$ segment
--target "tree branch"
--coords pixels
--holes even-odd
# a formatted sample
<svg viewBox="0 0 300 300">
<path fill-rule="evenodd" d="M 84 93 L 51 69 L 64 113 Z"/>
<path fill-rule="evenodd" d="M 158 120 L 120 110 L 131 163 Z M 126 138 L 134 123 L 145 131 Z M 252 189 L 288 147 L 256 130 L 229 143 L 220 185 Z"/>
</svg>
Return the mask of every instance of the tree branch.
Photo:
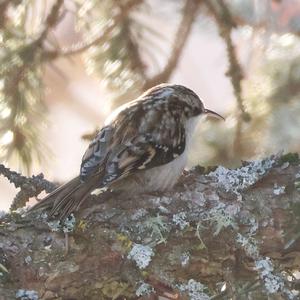
<svg viewBox="0 0 300 300">
<path fill-rule="evenodd" d="M 160 296 L 170 299 L 257 299 L 266 299 L 266 294 L 273 299 L 298 299 L 291 292 L 292 288 L 299 291 L 299 284 L 289 281 L 287 276 L 299 267 L 300 243 L 299 234 L 300 216 L 299 211 L 300 161 L 298 155 L 287 155 L 280 158 L 272 157 L 263 160 L 246 163 L 239 169 L 231 170 L 220 167 L 210 174 L 202 174 L 199 167 L 185 174 L 173 191 L 159 196 L 141 195 L 128 199 L 123 195 L 108 195 L 104 203 L 102 198 L 92 197 L 79 212 L 62 226 L 55 221 L 49 222 L 37 215 L 24 217 L 16 214 L 0 217 L 0 295 L 7 299 L 14 299 L 16 290 L 25 297 L 28 293 L 34 293 L 42 299 L 148 299 L 145 294 L 152 294 L 153 298 Z M 58 230 L 67 232 L 69 252 L 65 255 L 66 236 Z M 227 284 L 227 288 L 221 292 L 220 283 Z"/>
</svg>

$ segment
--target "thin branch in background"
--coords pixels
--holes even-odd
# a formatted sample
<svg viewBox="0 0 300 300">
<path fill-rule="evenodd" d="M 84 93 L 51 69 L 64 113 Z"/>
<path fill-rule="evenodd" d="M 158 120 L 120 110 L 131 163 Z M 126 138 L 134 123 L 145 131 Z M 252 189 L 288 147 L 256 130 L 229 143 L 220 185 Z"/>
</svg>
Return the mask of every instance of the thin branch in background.
<svg viewBox="0 0 300 300">
<path fill-rule="evenodd" d="M 79 54 L 87 50 L 91 47 L 98 44 L 105 42 L 109 35 L 116 26 L 128 16 L 128 14 L 134 6 L 141 4 L 144 0 L 132 0 L 122 7 L 121 11 L 113 17 L 107 26 L 101 34 L 97 37 L 93 39 L 84 42 L 78 43 L 70 47 L 59 50 L 51 51 L 47 51 L 43 54 L 45 60 L 51 60 L 55 59 L 59 57 L 68 56 L 72 55 Z"/>
<path fill-rule="evenodd" d="M 182 15 L 182 19 L 179 25 L 176 33 L 174 37 L 173 47 L 171 51 L 170 56 L 165 66 L 161 72 L 157 74 L 150 78 L 145 82 L 144 89 L 145 90 L 149 88 L 162 82 L 167 82 L 171 76 L 173 72 L 177 66 L 184 47 L 189 36 L 195 19 L 197 15 L 199 6 L 201 1 L 195 0 L 187 0 L 184 6 Z"/>
<path fill-rule="evenodd" d="M 128 20 L 129 24 L 126 28 L 128 32 L 127 36 L 128 36 L 128 50 L 129 57 L 131 64 L 131 69 L 133 70 L 140 75 L 143 81 L 147 80 L 146 79 L 145 68 L 146 70 L 145 64 L 142 58 L 141 53 L 142 51 L 140 50 L 139 39 L 136 37 L 134 37 L 130 29 L 130 25 L 131 20 Z"/>
<path fill-rule="evenodd" d="M 223 0 L 218 0 L 218 8 L 209 0 L 204 0 L 205 4 L 214 17 L 218 26 L 220 35 L 223 39 L 226 45 L 227 55 L 228 56 L 229 68 L 225 75 L 230 77 L 234 92 L 237 102 L 237 106 L 238 110 L 236 131 L 234 143 L 233 148 L 235 153 L 239 152 L 241 148 L 242 122 L 250 122 L 250 115 L 246 112 L 243 101 L 241 83 L 243 79 L 243 72 L 236 55 L 235 47 L 232 40 L 231 35 L 232 30 L 237 27 L 236 25 L 227 6 L 226 5 Z"/>
<path fill-rule="evenodd" d="M 60 19 L 60 10 L 64 2 L 64 0 L 57 0 L 52 7 L 51 11 L 50 12 L 45 21 L 45 26 L 39 37 L 37 41 L 39 44 L 47 37 L 49 30 L 55 26 L 57 26 L 56 25 Z"/>
<path fill-rule="evenodd" d="M 9 3 L 10 5 L 10 0 L 5 0 L 7 1 L 2 1 L 0 4 L 0 28 L 3 28 L 5 25 L 6 18 L 5 13 L 6 15 L 6 8 L 7 10 Z"/>
<path fill-rule="evenodd" d="M 15 187 L 21 189 L 15 197 L 12 204 L 10 209 L 13 210 L 25 206 L 27 201 L 32 197 L 37 197 L 42 191 L 46 191 L 48 193 L 52 192 L 56 187 L 56 185 L 45 179 L 42 173 L 38 175 L 30 177 L 23 176 L 21 174 L 11 170 L 0 163 L 0 175 L 2 175 L 8 179 L 10 183 L 13 183 Z"/>
</svg>

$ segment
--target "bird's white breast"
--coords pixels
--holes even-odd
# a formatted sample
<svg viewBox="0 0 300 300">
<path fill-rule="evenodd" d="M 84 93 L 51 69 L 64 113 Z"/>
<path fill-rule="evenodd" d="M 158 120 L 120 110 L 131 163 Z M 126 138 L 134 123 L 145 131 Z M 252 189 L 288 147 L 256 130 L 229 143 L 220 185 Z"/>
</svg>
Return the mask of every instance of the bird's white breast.
<svg viewBox="0 0 300 300">
<path fill-rule="evenodd" d="M 186 134 L 186 150 L 188 150 L 188 152 L 192 144 L 193 136 L 195 132 L 196 127 L 201 117 L 202 116 L 198 116 L 191 118 L 187 121 L 185 126 Z"/>
<path fill-rule="evenodd" d="M 145 172 L 144 176 L 144 181 L 145 185 L 144 188 L 149 191 L 161 191 L 171 189 L 177 181 L 181 174 L 187 163 L 187 156 L 189 151 L 192 144 L 192 138 L 197 124 L 199 119 L 199 116 L 192 118 L 186 122 L 185 126 L 186 138 L 186 143 L 184 152 L 179 156 L 172 161 L 167 164 L 157 167 L 151 169 Z"/>
</svg>

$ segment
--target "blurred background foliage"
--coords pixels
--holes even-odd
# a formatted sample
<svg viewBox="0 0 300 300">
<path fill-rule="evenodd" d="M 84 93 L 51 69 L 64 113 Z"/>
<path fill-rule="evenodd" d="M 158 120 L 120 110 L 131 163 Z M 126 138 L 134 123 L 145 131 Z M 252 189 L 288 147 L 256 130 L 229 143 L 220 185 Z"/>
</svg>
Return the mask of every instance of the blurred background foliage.
<svg viewBox="0 0 300 300">
<path fill-rule="evenodd" d="M 240 161 L 283 150 L 290 151 L 300 151 L 300 2 L 295 0 L 168 0 L 163 2 L 154 0 L 51 0 L 46 1 L 30 0 L 0 0 L 0 157 L 3 162 L 17 161 L 21 168 L 29 173 L 33 162 L 39 161 L 43 163 L 48 156 L 46 148 L 52 148 L 43 138 L 43 132 L 51 125 L 47 121 L 47 106 L 44 100 L 47 89 L 44 78 L 45 67 L 53 66 L 59 76 L 64 73 L 64 69 L 54 62 L 60 59 L 72 60 L 73 55 L 81 55 L 84 62 L 86 72 L 98 78 L 101 85 L 110 91 L 111 109 L 138 96 L 144 90 L 158 83 L 170 81 L 178 65 L 182 52 L 193 29 L 202 24 L 204 18 L 218 29 L 225 46 L 224 56 L 228 62 L 228 68 L 225 74 L 231 82 L 237 105 L 230 108 L 224 113 L 227 119 L 225 125 L 218 122 L 205 122 L 199 128 L 199 134 L 192 155 L 191 164 L 200 163 L 209 165 L 222 163 L 228 166 L 238 165 Z M 55 36 L 65 17 L 73 18 L 73 31 L 77 34 L 75 42 L 61 44 Z M 166 36 L 158 23 L 149 21 L 149 11 L 156 14 L 156 18 L 171 23 L 174 28 L 171 35 Z M 237 37 L 246 39 L 250 53 L 245 61 L 239 51 Z M 192 34 L 201 34 L 195 30 Z M 99 97 L 99 106 L 103 105 Z M 199 47 L 198 56 L 202 55 Z"/>
</svg>

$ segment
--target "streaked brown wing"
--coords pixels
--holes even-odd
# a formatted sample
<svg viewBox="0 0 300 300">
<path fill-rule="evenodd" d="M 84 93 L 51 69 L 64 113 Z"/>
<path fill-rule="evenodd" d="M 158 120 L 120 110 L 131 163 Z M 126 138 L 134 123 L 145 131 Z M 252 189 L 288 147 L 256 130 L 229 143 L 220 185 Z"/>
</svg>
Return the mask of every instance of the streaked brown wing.
<svg viewBox="0 0 300 300">
<path fill-rule="evenodd" d="M 108 154 L 112 145 L 113 130 L 113 126 L 105 126 L 101 130 L 94 139 L 89 145 L 84 155 L 83 156 L 81 165 L 80 170 L 80 177 L 81 181 L 85 181 L 89 176 L 98 172 L 101 167 L 105 162 Z"/>
<path fill-rule="evenodd" d="M 105 173 L 99 180 L 99 187 L 102 187 L 115 181 L 125 177 L 136 171 L 150 169 L 157 166 L 163 165 L 171 161 L 181 154 L 185 149 L 185 128 L 183 127 L 182 114 L 183 110 L 177 107 L 178 103 L 174 96 L 174 101 L 169 101 L 169 107 L 165 106 L 166 102 L 159 99 L 150 98 L 142 104 L 138 102 L 136 102 L 118 113 L 108 126 L 103 128 L 89 146 L 83 158 L 81 168 L 81 179 L 84 181 L 90 176 L 100 171 Z"/>
<path fill-rule="evenodd" d="M 142 170 L 146 170 L 155 167 L 169 163 L 181 154 L 182 154 L 185 149 L 185 131 L 183 127 L 181 127 L 180 123 L 177 123 L 176 134 L 176 138 L 171 139 L 172 143 L 165 144 L 161 143 L 153 138 L 152 134 L 147 134 L 138 136 L 129 141 L 124 144 L 117 145 L 108 156 L 106 163 L 105 173 L 102 184 L 104 186 L 115 181 Z"/>
</svg>

